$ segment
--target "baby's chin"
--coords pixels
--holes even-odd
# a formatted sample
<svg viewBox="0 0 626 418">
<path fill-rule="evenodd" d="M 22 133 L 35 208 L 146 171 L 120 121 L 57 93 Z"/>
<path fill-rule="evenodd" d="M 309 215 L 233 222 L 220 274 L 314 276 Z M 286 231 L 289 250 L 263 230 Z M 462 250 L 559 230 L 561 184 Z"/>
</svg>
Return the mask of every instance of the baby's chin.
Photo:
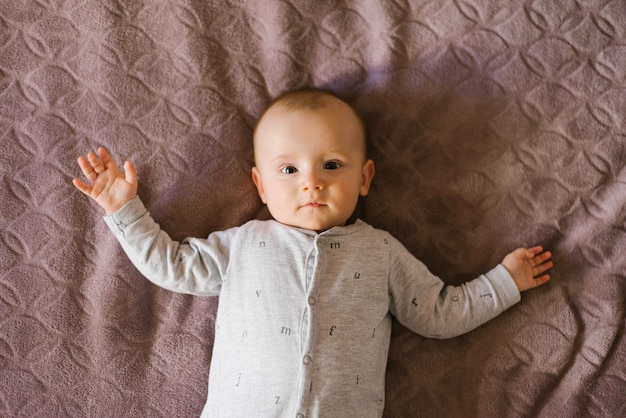
<svg viewBox="0 0 626 418">
<path fill-rule="evenodd" d="M 345 226 L 347 221 L 339 222 L 327 222 L 305 221 L 291 221 L 293 222 L 286 221 L 282 221 L 279 219 L 275 219 L 279 222 L 285 225 L 301 229 L 313 231 L 320 233 L 328 230 L 338 226 Z"/>
</svg>

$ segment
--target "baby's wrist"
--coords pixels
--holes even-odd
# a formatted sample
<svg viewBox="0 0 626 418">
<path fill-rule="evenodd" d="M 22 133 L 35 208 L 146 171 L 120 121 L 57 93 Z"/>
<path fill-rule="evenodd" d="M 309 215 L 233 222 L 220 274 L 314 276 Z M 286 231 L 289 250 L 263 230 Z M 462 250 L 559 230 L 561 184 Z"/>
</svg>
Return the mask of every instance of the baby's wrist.
<svg viewBox="0 0 626 418">
<path fill-rule="evenodd" d="M 114 214 L 129 203 L 131 201 L 137 197 L 136 195 L 132 197 L 133 198 L 113 203 L 115 204 L 107 205 L 106 207 L 102 206 L 105 210 L 105 214 L 106 216 L 110 216 Z"/>
</svg>

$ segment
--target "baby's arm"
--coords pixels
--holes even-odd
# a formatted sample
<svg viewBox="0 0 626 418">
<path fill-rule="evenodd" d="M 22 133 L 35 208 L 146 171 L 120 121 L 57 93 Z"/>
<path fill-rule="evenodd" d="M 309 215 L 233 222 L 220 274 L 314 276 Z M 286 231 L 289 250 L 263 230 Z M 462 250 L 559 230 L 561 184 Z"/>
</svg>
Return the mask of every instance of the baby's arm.
<svg viewBox="0 0 626 418">
<path fill-rule="evenodd" d="M 106 212 L 105 221 L 121 244 L 130 259 L 144 276 L 154 283 L 164 288 L 177 292 L 201 295 L 218 295 L 222 284 L 221 274 L 229 260 L 228 234 L 214 234 L 207 239 L 189 238 L 181 242 L 173 241 L 152 218 L 143 204 L 137 196 L 138 181 L 135 168 L 129 161 L 124 164 L 125 174 L 123 174 L 104 148 L 98 148 L 99 157 L 92 152 L 78 158 L 78 163 L 90 184 L 77 179 L 73 180 L 74 185 L 82 192 L 96 201 Z"/>
<path fill-rule="evenodd" d="M 137 195 L 138 183 L 136 170 L 133 164 L 127 160 L 124 164 L 125 174 L 120 171 L 117 165 L 103 147 L 98 148 L 99 157 L 93 152 L 89 152 L 86 158 L 81 155 L 78 159 L 78 163 L 83 173 L 88 180 L 90 184 L 85 183 L 77 178 L 73 179 L 73 184 L 82 192 L 96 201 L 105 211 L 107 216 L 113 214 Z"/>
<path fill-rule="evenodd" d="M 511 275 L 520 292 L 534 288 L 545 283 L 550 279 L 549 275 L 544 273 L 553 267 L 553 263 L 550 259 L 552 254 L 548 251 L 544 251 L 540 245 L 529 249 L 523 248 L 519 248 L 508 254 L 504 258 L 501 264 L 506 268 Z"/>
<path fill-rule="evenodd" d="M 551 255 L 540 247 L 534 247 L 530 249 L 520 248 L 507 255 L 501 264 L 476 278 L 459 286 L 447 285 L 428 270 L 426 266 L 410 254 L 402 245 L 389 237 L 391 251 L 390 294 L 392 298 L 390 309 L 393 315 L 404 325 L 418 334 L 435 338 L 449 338 L 463 334 L 481 325 L 520 301 L 520 292 L 544 283 L 550 278 L 546 273 L 554 264 L 550 261 Z"/>
</svg>

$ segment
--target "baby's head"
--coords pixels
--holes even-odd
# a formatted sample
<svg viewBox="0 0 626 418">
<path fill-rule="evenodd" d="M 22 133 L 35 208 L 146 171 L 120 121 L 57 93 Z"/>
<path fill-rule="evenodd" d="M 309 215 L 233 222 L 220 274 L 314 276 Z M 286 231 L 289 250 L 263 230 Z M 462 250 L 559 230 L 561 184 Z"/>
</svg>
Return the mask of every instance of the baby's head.
<svg viewBox="0 0 626 418">
<path fill-rule="evenodd" d="M 374 163 L 367 158 L 365 127 L 357 114 L 347 103 L 332 94 L 317 90 L 298 90 L 284 94 L 270 103 L 257 122 L 254 132 L 254 144 L 255 166 L 252 170 L 252 177 L 262 200 L 267 206 L 274 219 L 284 224 L 320 232 L 345 224 L 355 210 L 359 197 L 367 195 L 374 172 Z"/>
</svg>

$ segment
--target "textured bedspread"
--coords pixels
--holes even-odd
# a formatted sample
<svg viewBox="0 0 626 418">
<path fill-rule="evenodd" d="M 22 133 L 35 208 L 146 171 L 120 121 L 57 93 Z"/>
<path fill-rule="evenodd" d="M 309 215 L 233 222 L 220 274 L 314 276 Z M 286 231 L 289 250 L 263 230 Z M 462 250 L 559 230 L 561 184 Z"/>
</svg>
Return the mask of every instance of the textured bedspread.
<svg viewBox="0 0 626 418">
<path fill-rule="evenodd" d="M 333 90 L 356 106 L 367 122 L 377 174 L 360 216 L 393 234 L 448 283 L 461 283 L 497 264 L 514 247 L 541 244 L 553 251 L 556 264 L 551 283 L 523 295 L 522 302 L 476 331 L 451 340 L 428 340 L 394 324 L 387 375 L 385 417 L 620 417 L 626 415 L 626 3 L 622 0 L 436 0 L 352 1 L 260 0 L 256 1 L 0 0 L 0 417 L 197 417 L 205 400 L 217 299 L 173 294 L 153 286 L 134 269 L 102 221 L 102 210 L 72 187 L 71 179 L 80 174 L 75 157 L 104 144 L 120 163 L 130 158 L 139 168 L 140 195 L 162 227 L 177 239 L 200 236 L 267 215 L 249 178 L 252 164 L 251 131 L 255 120 L 269 99 L 288 89 L 313 85 Z"/>
</svg>

